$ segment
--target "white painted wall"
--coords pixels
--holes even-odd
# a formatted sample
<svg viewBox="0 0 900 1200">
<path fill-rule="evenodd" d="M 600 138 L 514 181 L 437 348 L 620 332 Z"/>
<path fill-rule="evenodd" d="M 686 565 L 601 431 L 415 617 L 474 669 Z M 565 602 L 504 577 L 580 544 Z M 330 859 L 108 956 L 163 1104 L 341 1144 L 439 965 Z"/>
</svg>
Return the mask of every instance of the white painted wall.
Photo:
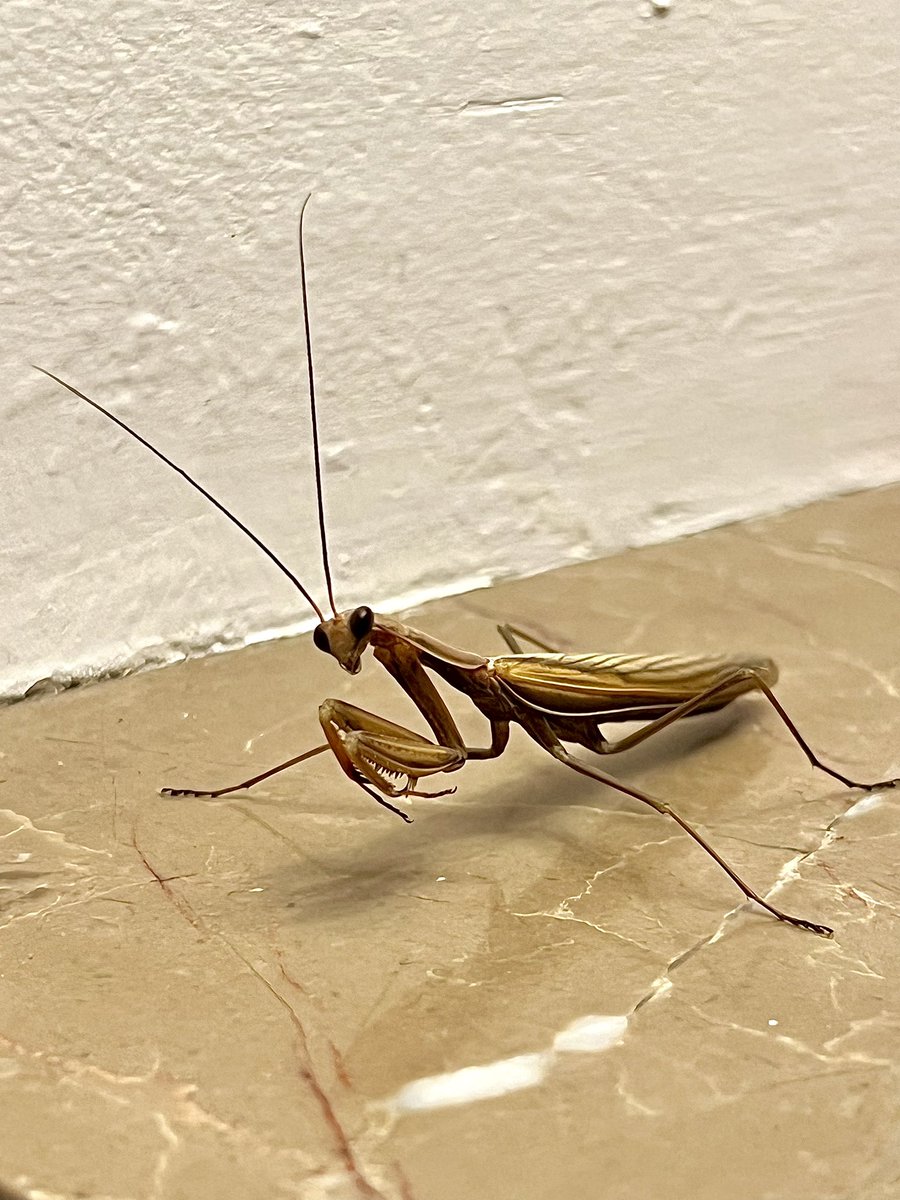
<svg viewBox="0 0 900 1200">
<path fill-rule="evenodd" d="M 328 478 L 327 503 L 340 599 L 348 605 L 463 587 L 473 579 L 522 573 L 900 477 L 898 232 L 898 42 L 891 26 L 864 0 L 842 4 L 677 0 L 664 18 L 640 0 L 431 3 L 227 0 L 191 6 L 99 0 L 6 4 L 4 162 L 2 529 L 0 692 L 18 692 L 43 675 L 92 672 L 154 653 L 244 637 L 307 617 L 289 586 L 255 550 L 164 467 L 27 365 L 44 364 L 112 407 L 195 473 L 319 588 L 294 242 L 296 211 L 307 190 L 313 323 Z"/>
</svg>

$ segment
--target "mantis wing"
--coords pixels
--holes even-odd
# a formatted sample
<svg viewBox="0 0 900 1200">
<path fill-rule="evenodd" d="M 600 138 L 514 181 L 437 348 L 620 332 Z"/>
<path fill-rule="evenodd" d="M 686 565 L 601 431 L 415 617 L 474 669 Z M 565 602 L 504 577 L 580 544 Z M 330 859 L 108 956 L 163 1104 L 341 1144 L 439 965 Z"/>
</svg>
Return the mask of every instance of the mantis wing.
<svg viewBox="0 0 900 1200">
<path fill-rule="evenodd" d="M 488 665 L 508 690 L 529 706 L 559 715 L 595 716 L 608 721 L 653 719 L 705 690 L 728 675 L 743 668 L 753 668 L 770 686 L 778 677 L 777 667 L 770 658 L 754 654 L 741 659 L 711 656 L 584 654 L 527 654 L 492 658 Z M 722 707 L 754 685 L 741 679 L 697 710 L 706 711 Z"/>
</svg>

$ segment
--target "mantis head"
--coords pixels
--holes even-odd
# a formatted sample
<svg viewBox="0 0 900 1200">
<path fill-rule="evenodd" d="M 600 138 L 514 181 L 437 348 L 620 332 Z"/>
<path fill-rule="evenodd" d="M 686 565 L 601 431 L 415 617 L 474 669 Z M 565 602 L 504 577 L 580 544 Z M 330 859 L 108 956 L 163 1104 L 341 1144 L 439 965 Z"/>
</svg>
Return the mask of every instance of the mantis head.
<svg viewBox="0 0 900 1200">
<path fill-rule="evenodd" d="M 337 614 L 331 618 L 323 620 L 314 630 L 313 641 L 318 649 L 335 657 L 343 669 L 352 674 L 358 673 L 361 667 L 360 659 L 369 641 L 375 622 L 375 614 L 366 605 Z"/>
</svg>

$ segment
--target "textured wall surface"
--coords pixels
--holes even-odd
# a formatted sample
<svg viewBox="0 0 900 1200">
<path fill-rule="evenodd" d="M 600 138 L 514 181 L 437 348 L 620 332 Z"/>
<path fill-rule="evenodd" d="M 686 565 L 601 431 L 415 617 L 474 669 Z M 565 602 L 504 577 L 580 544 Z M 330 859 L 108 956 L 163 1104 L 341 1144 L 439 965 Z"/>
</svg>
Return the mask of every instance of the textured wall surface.
<svg viewBox="0 0 900 1200">
<path fill-rule="evenodd" d="M 45 675 L 92 672 L 182 648 L 251 637 L 308 617 L 302 602 L 256 551 L 161 464 L 28 365 L 39 362 L 110 406 L 204 481 L 319 590 L 295 248 L 295 218 L 304 193 L 314 191 L 308 230 L 312 315 L 327 474 L 327 505 L 340 603 L 379 603 L 556 565 L 900 476 L 897 104 L 900 49 L 868 4 L 687 3 L 655 10 L 638 1 L 452 4 L 219 2 L 192 7 L 87 0 L 81 5 L 7 3 L 3 64 L 16 81 L 5 97 L 3 206 L 0 692 L 18 692 Z"/>
</svg>

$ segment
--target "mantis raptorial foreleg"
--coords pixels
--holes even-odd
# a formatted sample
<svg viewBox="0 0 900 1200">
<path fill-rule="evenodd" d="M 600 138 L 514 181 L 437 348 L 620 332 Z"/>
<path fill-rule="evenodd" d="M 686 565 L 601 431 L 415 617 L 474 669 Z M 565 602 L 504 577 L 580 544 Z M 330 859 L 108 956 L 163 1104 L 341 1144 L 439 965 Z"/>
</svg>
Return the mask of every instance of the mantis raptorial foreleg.
<svg viewBox="0 0 900 1200">
<path fill-rule="evenodd" d="M 487 747 L 471 747 L 466 745 L 451 713 L 431 679 L 423 668 L 420 655 L 399 641 L 391 646 L 379 646 L 374 651 L 377 661 L 388 671 L 410 698 L 431 728 L 437 741 L 442 745 L 455 747 L 463 753 L 463 761 L 497 758 L 505 750 L 509 739 L 509 721 L 491 719 L 491 744 Z"/>
<path fill-rule="evenodd" d="M 466 760 L 465 749 L 435 743 L 420 735 L 386 719 L 343 701 L 328 699 L 319 707 L 319 718 L 330 746 L 343 770 L 354 782 L 360 782 L 360 776 L 392 798 L 410 795 L 444 795 L 450 792 L 426 793 L 415 790 L 415 783 L 434 774 L 455 770 L 463 766 Z M 401 785 L 392 781 L 405 777 L 407 782 Z"/>
<path fill-rule="evenodd" d="M 489 747 L 444 746 L 390 721 L 346 702 L 329 698 L 319 707 L 319 719 L 328 742 L 292 758 L 250 779 L 215 790 L 170 787 L 160 790 L 165 796 L 215 798 L 250 787 L 327 750 L 331 750 L 347 775 L 381 805 L 408 821 L 409 816 L 385 800 L 384 796 L 399 798 L 406 796 L 438 797 L 451 794 L 455 788 L 426 793 L 416 787 L 418 780 L 435 774 L 458 769 L 469 759 L 493 758 L 502 753 L 509 741 L 509 724 L 499 721 L 491 723 L 492 741 Z M 406 777 L 406 784 L 393 782 Z M 373 787 L 384 794 L 378 796 Z"/>
<path fill-rule="evenodd" d="M 328 742 L 239 783 L 214 790 L 168 787 L 161 790 L 161 794 L 169 796 L 215 798 L 248 788 L 327 750 L 331 750 L 347 775 L 387 808 L 408 820 L 407 816 L 366 787 L 366 781 L 390 796 L 448 794 L 448 790 L 436 793 L 414 791 L 413 781 L 436 773 L 455 769 L 465 763 L 465 752 L 435 744 L 414 732 L 345 702 L 329 699 L 319 707 L 319 719 Z M 392 778 L 407 776 L 406 786 L 394 785 Z"/>
</svg>

